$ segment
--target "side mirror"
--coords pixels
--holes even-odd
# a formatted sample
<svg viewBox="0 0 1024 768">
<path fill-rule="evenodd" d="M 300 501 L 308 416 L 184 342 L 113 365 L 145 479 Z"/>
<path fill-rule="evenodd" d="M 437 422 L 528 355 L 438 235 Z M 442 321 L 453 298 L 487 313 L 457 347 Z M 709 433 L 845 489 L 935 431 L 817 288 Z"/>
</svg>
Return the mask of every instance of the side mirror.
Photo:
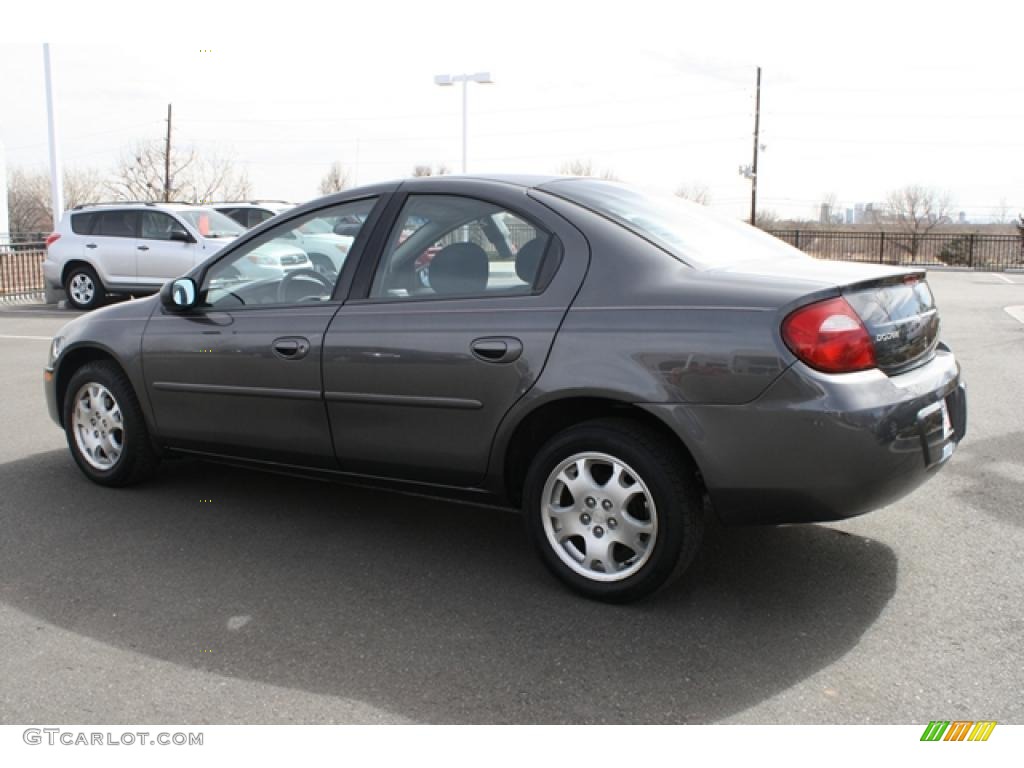
<svg viewBox="0 0 1024 768">
<path fill-rule="evenodd" d="M 188 277 L 182 277 L 166 283 L 161 289 L 160 296 L 162 304 L 167 308 L 173 311 L 183 311 L 193 307 L 197 304 L 198 293 L 195 281 Z"/>
<path fill-rule="evenodd" d="M 356 237 L 362 227 L 362 223 L 354 223 L 340 222 L 334 228 L 334 234 L 338 235 Z"/>
<path fill-rule="evenodd" d="M 195 239 L 185 230 L 171 230 L 169 233 L 169 240 L 185 243 L 194 243 Z"/>
</svg>

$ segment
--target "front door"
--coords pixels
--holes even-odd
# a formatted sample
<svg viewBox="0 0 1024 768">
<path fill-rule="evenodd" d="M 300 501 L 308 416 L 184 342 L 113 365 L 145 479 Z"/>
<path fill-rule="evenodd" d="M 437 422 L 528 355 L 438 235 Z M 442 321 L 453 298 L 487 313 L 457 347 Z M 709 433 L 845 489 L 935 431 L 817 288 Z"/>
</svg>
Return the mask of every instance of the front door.
<svg viewBox="0 0 1024 768">
<path fill-rule="evenodd" d="M 229 251 L 207 269 L 201 280 L 199 306 L 182 314 L 159 308 L 150 319 L 143 340 L 143 358 L 147 387 L 160 435 L 172 446 L 197 451 L 315 467 L 336 466 L 324 405 L 321 378 L 321 357 L 324 334 L 339 305 L 333 297 L 337 275 L 325 276 L 311 269 L 306 255 L 296 248 L 293 231 L 311 221 L 322 220 L 333 227 L 355 215 L 364 221 L 376 202 L 371 198 L 337 205 L 292 218 Z"/>
<path fill-rule="evenodd" d="M 486 470 L 492 439 L 503 416 L 539 377 L 559 326 L 585 271 L 587 253 L 562 220 L 518 190 L 498 199 L 446 194 L 411 194 L 404 201 L 371 280 L 340 309 L 327 332 L 324 347 L 324 388 L 339 465 L 346 472 L 468 486 L 480 482 Z M 573 257 L 557 268 L 566 237 L 574 243 Z"/>
<path fill-rule="evenodd" d="M 162 285 L 166 281 L 186 274 L 195 266 L 197 247 L 193 237 L 181 223 L 164 211 L 141 211 L 141 225 L 137 261 L 137 277 L 140 284 Z M 175 236 L 193 241 L 188 243 L 182 239 L 171 239 Z"/>
</svg>

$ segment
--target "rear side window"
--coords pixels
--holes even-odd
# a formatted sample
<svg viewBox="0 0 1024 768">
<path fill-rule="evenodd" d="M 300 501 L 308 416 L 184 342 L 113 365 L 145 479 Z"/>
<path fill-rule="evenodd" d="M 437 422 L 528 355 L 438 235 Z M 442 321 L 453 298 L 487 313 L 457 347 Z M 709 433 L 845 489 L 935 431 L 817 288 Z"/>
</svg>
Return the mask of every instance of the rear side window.
<svg viewBox="0 0 1024 768">
<path fill-rule="evenodd" d="M 81 235 L 86 235 L 91 233 L 93 224 L 97 214 L 94 212 L 76 213 L 71 215 L 71 226 L 73 233 Z"/>
<path fill-rule="evenodd" d="M 390 236 L 387 249 L 374 280 L 370 297 L 398 299 L 421 298 L 449 298 L 496 295 L 530 294 L 533 290 L 541 262 L 550 238 L 548 234 L 517 215 L 485 201 L 465 197 L 436 195 L 414 195 L 409 197 Z"/>
<path fill-rule="evenodd" d="M 139 211 L 105 211 L 96 214 L 97 220 L 93 228 L 92 234 L 111 237 L 137 237 L 139 229 Z"/>
</svg>

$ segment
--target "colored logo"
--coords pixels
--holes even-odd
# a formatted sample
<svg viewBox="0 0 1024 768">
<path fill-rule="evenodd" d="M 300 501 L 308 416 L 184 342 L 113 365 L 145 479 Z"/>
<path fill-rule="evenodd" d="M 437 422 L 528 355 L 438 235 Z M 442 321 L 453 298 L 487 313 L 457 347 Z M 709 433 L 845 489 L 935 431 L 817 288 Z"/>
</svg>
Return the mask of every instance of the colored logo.
<svg viewBox="0 0 1024 768">
<path fill-rule="evenodd" d="M 997 723 L 996 721 L 930 721 L 921 737 L 920 741 L 987 741 Z"/>
</svg>

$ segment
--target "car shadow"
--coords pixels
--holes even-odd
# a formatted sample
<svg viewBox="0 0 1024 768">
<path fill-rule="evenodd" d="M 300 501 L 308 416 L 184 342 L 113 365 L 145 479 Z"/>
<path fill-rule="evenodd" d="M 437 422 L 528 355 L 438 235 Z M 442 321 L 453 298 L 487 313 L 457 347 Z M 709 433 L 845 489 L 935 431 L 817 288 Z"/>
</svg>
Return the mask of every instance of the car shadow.
<svg viewBox="0 0 1024 768">
<path fill-rule="evenodd" d="M 1024 482 L 1020 481 L 1021 467 L 1024 463 L 1024 432 L 1020 430 L 992 437 L 978 439 L 969 436 L 959 448 L 945 470 L 962 481 L 962 486 L 953 493 L 954 497 L 969 507 L 980 510 L 1002 521 L 1018 526 L 1024 526 Z M 1007 504 L 1006 499 L 1017 499 L 1018 504 Z"/>
<path fill-rule="evenodd" d="M 703 550 L 685 580 L 638 604 L 612 607 L 572 595 L 545 571 L 526 540 L 521 518 L 513 513 L 190 461 L 164 463 L 157 480 L 136 488 L 110 491 L 87 482 L 64 451 L 52 451 L 0 466 L 0 597 L 18 608 L 71 631 L 152 657 L 229 676 L 358 700 L 413 720 L 440 723 L 711 723 L 756 704 L 826 667 L 853 648 L 894 594 L 898 566 L 892 550 L 877 542 L 821 526 L 710 530 Z"/>
</svg>

